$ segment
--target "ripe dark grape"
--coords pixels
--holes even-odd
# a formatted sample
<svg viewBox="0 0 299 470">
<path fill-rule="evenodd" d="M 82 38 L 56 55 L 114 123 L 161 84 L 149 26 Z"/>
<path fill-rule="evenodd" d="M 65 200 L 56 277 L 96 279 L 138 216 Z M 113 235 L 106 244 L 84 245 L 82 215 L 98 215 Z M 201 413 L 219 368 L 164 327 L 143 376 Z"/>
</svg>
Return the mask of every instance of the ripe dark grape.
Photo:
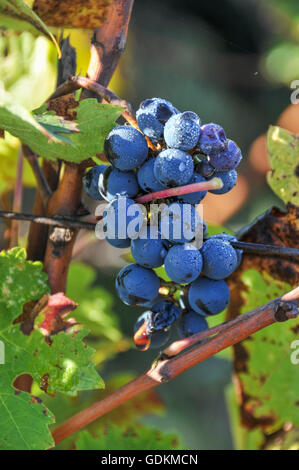
<svg viewBox="0 0 299 470">
<path fill-rule="evenodd" d="M 106 239 L 111 245 L 115 246 L 124 247 L 127 246 L 127 242 L 122 246 L 122 241 L 137 237 L 145 222 L 144 215 L 140 206 L 136 204 L 133 200 L 123 196 L 115 198 L 111 203 L 107 205 L 103 213 L 103 229 Z"/>
<path fill-rule="evenodd" d="M 157 227 L 153 227 L 147 226 L 141 232 L 137 238 L 131 242 L 131 249 L 132 255 L 135 261 L 140 265 L 149 268 L 155 268 L 160 266 L 164 263 L 164 259 L 167 253 L 168 246 L 167 241 L 162 239 Z"/>
<path fill-rule="evenodd" d="M 193 335 L 208 329 L 208 324 L 205 318 L 192 310 L 182 315 L 178 322 L 177 327 L 180 338 L 184 338 Z"/>
<path fill-rule="evenodd" d="M 218 238 L 229 242 L 232 241 L 237 241 L 237 239 L 235 236 L 225 233 L 227 232 L 221 232 L 223 233 L 213 235 L 213 236 L 209 238 Z M 239 266 L 242 260 L 242 258 L 243 250 L 239 249 L 235 249 L 236 254 L 237 258 L 237 267 Z"/>
<path fill-rule="evenodd" d="M 223 311 L 229 302 L 230 296 L 229 288 L 224 280 L 212 280 L 205 277 L 200 277 L 190 284 L 188 296 L 189 305 L 194 311 L 204 316 L 217 314 Z"/>
<path fill-rule="evenodd" d="M 227 148 L 223 151 L 214 153 L 209 155 L 208 159 L 210 163 L 215 169 L 218 172 L 223 172 L 235 169 L 239 164 L 242 158 L 242 155 L 240 149 L 233 140 L 228 140 Z"/>
<path fill-rule="evenodd" d="M 169 101 L 159 98 L 151 98 L 153 99 L 148 99 L 142 102 L 139 108 L 136 113 L 137 122 L 140 129 L 146 136 L 152 139 L 156 140 L 160 139 L 163 135 L 164 126 L 167 121 L 173 114 L 177 114 L 179 112 Z"/>
<path fill-rule="evenodd" d="M 196 145 L 198 141 L 200 133 L 200 128 L 201 122 L 198 116 L 192 112 L 189 111 L 173 115 L 167 122 L 164 129 L 164 138 L 166 143 L 168 147 L 182 150 L 187 151 L 193 149 Z"/>
<path fill-rule="evenodd" d="M 140 186 L 146 193 L 159 191 L 165 188 L 165 186 L 160 183 L 156 178 L 154 174 L 154 166 L 156 159 L 154 158 L 149 158 L 139 169 L 137 175 L 138 182 Z"/>
<path fill-rule="evenodd" d="M 148 305 L 157 299 L 160 285 L 160 280 L 153 270 L 145 268 L 136 264 L 132 264 L 123 268 L 118 274 L 116 280 L 116 288 L 119 296 L 124 303 L 128 305 L 140 305 L 138 306 Z"/>
<path fill-rule="evenodd" d="M 105 141 L 105 154 L 110 163 L 120 170 L 125 171 L 132 170 L 140 166 L 146 160 L 148 153 L 148 148 L 146 140 L 142 133 L 130 126 L 116 126 L 108 135 Z"/>
<path fill-rule="evenodd" d="M 100 193 L 98 183 L 99 185 L 99 181 L 100 175 L 109 167 L 106 165 L 97 165 L 93 167 L 84 175 L 83 180 L 83 186 L 85 191 L 88 196 L 95 200 L 103 200 L 102 194 Z"/>
<path fill-rule="evenodd" d="M 143 351 L 149 349 L 158 349 L 162 346 L 169 340 L 171 333 L 170 329 L 163 329 L 155 332 L 151 334 L 147 332 L 147 328 L 151 321 L 152 311 L 146 311 L 140 316 L 138 318 L 134 326 L 134 338 L 135 344 L 138 349 Z"/>
<path fill-rule="evenodd" d="M 180 186 L 187 184 L 191 179 L 193 175 L 194 167 L 193 161 L 191 156 L 187 153 L 183 151 L 176 149 L 168 149 L 163 151 L 156 157 L 154 167 L 154 174 L 157 180 L 163 185 L 167 187 L 171 187 Z"/>
<path fill-rule="evenodd" d="M 155 332 L 167 328 L 172 325 L 179 316 L 181 315 L 182 311 L 180 308 L 173 303 L 169 301 L 159 301 L 154 304 L 151 309 L 152 314 L 151 317 L 151 323 L 149 326 L 149 332 Z"/>
<path fill-rule="evenodd" d="M 237 179 L 237 174 L 236 170 L 230 170 L 232 171 L 215 173 L 214 176 L 215 176 L 221 179 L 223 183 L 223 187 L 220 189 L 214 190 L 209 191 L 214 194 L 224 194 L 228 192 L 236 185 Z"/>
<path fill-rule="evenodd" d="M 210 123 L 202 126 L 201 131 L 198 142 L 198 147 L 204 154 L 209 155 L 217 153 L 225 150 L 227 146 L 227 138 L 224 130 L 221 126 L 214 123 Z"/>
<path fill-rule="evenodd" d="M 126 196 L 129 198 L 133 198 L 138 194 L 139 188 L 137 181 L 136 174 L 132 171 L 128 171 L 124 172 L 112 167 L 113 166 L 108 166 L 103 173 L 102 172 L 99 178 L 99 189 L 101 194 L 106 201 L 111 201 L 119 195 Z"/>
<path fill-rule="evenodd" d="M 184 243 L 189 242 L 194 239 L 195 235 L 203 234 L 205 230 L 204 223 L 198 214 L 194 206 L 178 202 L 174 202 L 168 206 L 163 210 L 161 215 L 160 230 L 163 237 L 173 243 Z"/>
<path fill-rule="evenodd" d="M 214 174 L 215 172 L 215 168 L 206 160 L 205 160 L 201 162 L 200 163 L 198 166 L 198 172 L 202 177 L 207 179 L 211 178 Z"/>
<path fill-rule="evenodd" d="M 238 263 L 238 258 L 235 250 L 228 241 L 219 238 L 211 237 L 203 243 L 201 250 L 202 257 L 203 263 L 203 269 L 202 271 L 205 276 L 211 279 L 217 280 L 224 279 L 233 273 L 237 267 Z"/>
<path fill-rule="evenodd" d="M 201 252 L 192 245 L 187 243 L 180 245 L 176 245 L 170 248 L 166 256 L 165 261 L 165 270 L 167 274 L 174 282 L 181 283 L 189 283 L 195 280 L 199 275 L 202 269 L 202 264 L 203 264 Z"/>
</svg>

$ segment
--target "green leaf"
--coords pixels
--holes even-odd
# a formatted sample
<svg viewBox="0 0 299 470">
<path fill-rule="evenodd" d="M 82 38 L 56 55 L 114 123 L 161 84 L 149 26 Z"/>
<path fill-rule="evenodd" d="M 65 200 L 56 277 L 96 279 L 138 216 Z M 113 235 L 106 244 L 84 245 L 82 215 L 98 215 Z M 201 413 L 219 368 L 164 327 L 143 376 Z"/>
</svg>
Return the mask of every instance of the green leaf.
<svg viewBox="0 0 299 470">
<path fill-rule="evenodd" d="M 161 266 L 157 268 L 154 268 L 154 270 L 158 277 L 159 277 L 163 280 L 167 282 L 171 282 L 171 280 L 169 276 L 167 274 L 165 270 L 164 266 Z M 134 261 L 132 256 L 132 261 L 130 262 L 134 262 Z M 127 261 L 131 261 L 130 260 L 126 258 Z"/>
<path fill-rule="evenodd" d="M 60 56 L 61 55 L 60 50 L 55 38 L 43 21 L 41 20 L 35 12 L 33 12 L 29 6 L 21 0 L 0 0 L 0 25 L 3 27 L 20 31 L 28 30 L 35 33 L 40 32 L 45 35 L 54 42 L 54 43 Z"/>
<path fill-rule="evenodd" d="M 11 449 L 41 449 L 50 447 L 53 442 L 47 426 L 53 422 L 53 416 L 41 402 L 25 392 L 17 392 L 12 385 L 16 377 L 25 373 L 30 374 L 38 385 L 45 391 L 51 394 L 59 391 L 75 396 L 79 390 L 92 389 L 103 387 L 103 382 L 95 370 L 90 358 L 93 353 L 93 349 L 86 346 L 81 340 L 87 335 L 87 330 L 82 330 L 77 326 L 72 328 L 69 333 L 61 332 L 52 336 L 50 342 L 46 341 L 40 329 L 35 329 L 28 335 L 23 334 L 20 323 L 13 324 L 14 320 L 22 313 L 23 305 L 30 301 L 39 299 L 42 295 L 49 291 L 46 274 L 42 272 L 42 263 L 26 261 L 26 254 L 23 248 L 15 248 L 7 252 L 0 252 L 0 339 L 5 351 L 5 363 L 0 366 L 1 377 L 0 388 L 0 448 Z"/>
<path fill-rule="evenodd" d="M 26 31 L 20 34 L 9 31 L 9 33 L 0 35 L 0 59 L 1 81 L 6 91 L 10 92 L 17 102 L 24 106 L 28 110 L 35 109 L 42 105 L 55 89 L 57 78 L 57 57 L 55 49 L 52 43 L 42 36 L 36 38 L 30 33 Z"/>
<path fill-rule="evenodd" d="M 26 144 L 38 155 L 51 159 L 61 158 L 64 160 L 78 163 L 103 151 L 105 138 L 113 127 L 117 118 L 121 115 L 123 108 L 113 105 L 98 103 L 96 99 L 88 99 L 81 101 L 77 109 L 77 126 L 79 133 L 68 134 L 68 142 L 65 142 L 65 137 L 61 138 L 60 134 L 70 130 L 70 125 L 65 122 L 61 122 L 60 118 L 51 113 L 31 116 L 26 110 L 17 103 L 13 102 L 10 95 L 2 90 L 0 90 L 0 128 L 6 130 Z M 50 132 L 37 121 L 42 119 L 43 124 L 46 120 L 48 126 L 51 124 L 50 130 L 56 128 L 55 134 Z M 64 142 L 60 142 L 63 138 Z"/>
<path fill-rule="evenodd" d="M 42 142 L 46 149 L 50 141 L 55 142 L 59 142 L 60 137 L 58 137 L 50 132 L 35 119 L 23 106 L 16 102 L 11 94 L 0 88 L 0 128 L 11 133 L 13 135 L 21 139 L 23 143 L 30 145 L 33 150 L 33 143 Z M 58 125 L 59 119 L 52 115 L 52 117 Z M 62 148 L 60 143 L 59 146 Z"/>
<path fill-rule="evenodd" d="M 288 131 L 277 126 L 270 126 L 267 136 L 267 146 L 271 170 L 267 176 L 268 183 L 274 192 L 286 203 L 290 202 L 295 205 L 299 205 L 299 136 L 294 135 Z"/>
<path fill-rule="evenodd" d="M 299 319 L 282 323 L 276 323 L 256 333 L 249 339 L 241 343 L 245 349 L 246 365 L 246 373 L 241 373 L 240 377 L 243 384 L 244 392 L 249 398 L 253 415 L 257 418 L 268 416 L 273 423 L 268 427 L 275 430 L 287 421 L 299 426 L 299 410 L 298 406 L 299 386 L 299 367 L 291 362 L 291 344 L 297 337 L 296 333 L 299 323 Z M 245 301 L 242 312 L 251 310 L 281 295 L 292 288 L 287 283 L 274 280 L 266 273 L 262 274 L 255 270 L 248 270 L 242 274 L 241 279 L 247 287 L 247 292 L 243 292 L 243 297 Z"/>
<path fill-rule="evenodd" d="M 83 431 L 79 433 L 76 443 L 76 449 L 79 450 L 171 450 L 178 449 L 179 442 L 176 436 L 163 434 L 160 431 L 144 427 L 135 427 L 132 429 L 122 429 L 118 426 L 110 424 L 106 427 L 106 432 L 99 433 L 94 437 L 87 431 Z"/>
<path fill-rule="evenodd" d="M 1 380 L 0 385 L 0 449 L 42 449 L 52 447 L 53 441 L 47 425 L 54 423 L 54 417 L 42 403 L 27 393 L 16 391 L 12 385 L 15 378 L 23 372 L 22 368 L 15 367 L 16 353 L 22 353 L 20 347 L 11 343 L 12 339 L 17 342 L 22 335 L 19 331 L 19 325 L 12 326 L 12 321 L 22 313 L 22 304 L 30 300 L 37 299 L 48 290 L 46 276 L 42 271 L 42 267 L 40 263 L 25 262 L 25 250 L 16 248 L 8 252 L 1 251 L 0 256 L 0 342 L 4 345 L 5 363 L 0 365 Z"/>
<path fill-rule="evenodd" d="M 231 235 L 234 235 L 234 232 L 226 227 L 221 225 L 218 225 L 210 223 L 208 225 L 208 236 L 211 236 L 225 232 Z"/>
</svg>

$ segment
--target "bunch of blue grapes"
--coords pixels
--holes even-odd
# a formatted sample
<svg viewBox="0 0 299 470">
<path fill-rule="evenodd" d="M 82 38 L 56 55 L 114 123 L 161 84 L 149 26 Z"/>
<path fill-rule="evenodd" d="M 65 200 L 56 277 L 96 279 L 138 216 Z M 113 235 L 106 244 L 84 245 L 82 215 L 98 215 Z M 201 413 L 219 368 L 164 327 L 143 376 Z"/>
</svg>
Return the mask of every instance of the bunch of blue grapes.
<svg viewBox="0 0 299 470">
<path fill-rule="evenodd" d="M 236 169 L 242 158 L 241 151 L 235 142 L 228 139 L 222 127 L 214 123 L 202 124 L 198 115 L 192 111 L 179 112 L 168 100 L 153 97 L 142 102 L 136 114 L 139 129 L 128 125 L 118 125 L 107 136 L 104 149 L 109 165 L 98 165 L 88 171 L 83 180 L 85 191 L 92 198 L 98 200 L 104 199 L 108 202 L 103 214 L 103 229 L 108 243 L 117 248 L 130 248 L 135 262 L 121 269 L 116 278 L 116 290 L 121 300 L 127 305 L 143 306 L 147 309 L 137 320 L 134 330 L 134 338 L 137 349 L 160 348 L 168 342 L 175 325 L 179 337 L 183 338 L 208 329 L 207 317 L 223 312 L 229 301 L 230 293 L 226 280 L 241 263 L 242 251 L 233 248 L 231 244 L 236 238 L 225 233 L 208 237 L 206 225 L 199 216 L 196 207 L 206 196 L 207 191 L 200 191 L 151 202 L 164 203 L 164 209 L 154 219 L 151 205 L 145 204 L 142 208 L 134 200 L 146 194 L 190 184 L 207 181 L 216 176 L 222 180 L 222 188 L 210 191 L 215 194 L 225 194 L 235 186 L 237 179 Z M 203 231 L 203 242 L 200 247 L 194 242 L 196 230 Z M 163 266 L 170 281 L 164 281 L 158 274 Z M 182 215 L 189 209 L 188 228 Z M 163 214 L 167 212 L 168 224 L 165 231 Z M 149 138 L 153 145 L 148 146 Z"/>
</svg>

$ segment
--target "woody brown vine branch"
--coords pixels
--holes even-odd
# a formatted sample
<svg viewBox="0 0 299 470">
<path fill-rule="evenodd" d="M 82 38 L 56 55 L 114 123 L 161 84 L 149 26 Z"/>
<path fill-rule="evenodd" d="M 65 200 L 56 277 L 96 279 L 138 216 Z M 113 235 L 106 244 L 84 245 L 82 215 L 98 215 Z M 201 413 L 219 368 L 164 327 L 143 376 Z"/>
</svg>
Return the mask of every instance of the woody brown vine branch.
<svg viewBox="0 0 299 470">
<path fill-rule="evenodd" d="M 224 327 L 218 333 L 184 352 L 170 358 L 159 360 L 145 373 L 112 393 L 100 401 L 93 404 L 75 415 L 54 429 L 52 433 L 56 444 L 127 401 L 145 391 L 171 380 L 192 367 L 224 349 L 241 341 L 258 331 L 276 322 L 286 321 L 297 317 L 299 304 L 299 287 L 258 308 L 240 316 L 226 323 Z"/>
<path fill-rule="evenodd" d="M 114 0 L 110 5 L 106 21 L 103 26 L 95 31 L 92 41 L 91 50 L 91 58 L 87 74 L 89 78 L 107 86 L 114 71 L 125 46 L 129 21 L 133 4 L 133 0 Z M 49 233 L 44 262 L 44 269 L 47 273 L 52 293 L 65 291 L 67 275 L 73 247 L 77 236 L 78 229 L 69 229 L 63 233 L 57 231 L 55 227 Z M 75 216 L 80 206 L 82 187 L 82 178 L 84 169 L 84 165 L 76 165 L 66 162 L 63 177 L 56 192 L 51 196 L 48 206 L 48 215 L 53 216 L 56 214 L 60 215 Z M 89 90 L 82 90 L 81 100 L 90 96 Z"/>
<path fill-rule="evenodd" d="M 39 192 L 43 201 L 44 207 L 46 207 L 48 200 L 52 193 L 51 189 L 45 176 L 39 164 L 37 155 L 27 146 L 23 145 L 22 147 L 24 156 L 30 165 L 35 177 L 37 184 Z"/>
</svg>

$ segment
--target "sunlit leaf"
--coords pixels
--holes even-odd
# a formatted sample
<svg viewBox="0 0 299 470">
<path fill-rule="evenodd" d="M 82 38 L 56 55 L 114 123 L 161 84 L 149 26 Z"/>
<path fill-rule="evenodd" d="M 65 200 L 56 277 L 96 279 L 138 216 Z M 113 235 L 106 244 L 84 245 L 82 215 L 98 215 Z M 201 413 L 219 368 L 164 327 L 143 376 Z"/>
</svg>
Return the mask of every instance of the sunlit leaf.
<svg viewBox="0 0 299 470">
<path fill-rule="evenodd" d="M 24 108 L 19 104 L 14 101 L 11 95 L 3 90 L 0 90 L 0 128 L 6 130 L 26 144 L 38 155 L 51 159 L 61 158 L 65 160 L 78 163 L 103 151 L 104 143 L 106 137 L 115 124 L 115 120 L 119 117 L 122 112 L 123 108 L 107 104 L 98 103 L 96 99 L 88 99 L 81 101 L 76 111 L 77 115 L 77 132 L 70 134 L 66 137 L 62 135 L 65 131 L 70 132 L 70 125 L 51 112 L 43 116 L 43 123 L 47 118 L 47 123 L 45 127 L 39 123 L 37 114 L 32 115 Z M 52 126 L 48 127 L 51 121 Z"/>
<path fill-rule="evenodd" d="M 32 110 L 42 105 L 55 89 L 57 77 L 57 57 L 54 46 L 49 40 L 42 36 L 37 37 L 26 31 L 20 34 L 11 31 L 0 36 L 0 60 L 1 80 L 6 91 L 10 92 L 14 99 L 27 109 Z"/>
<path fill-rule="evenodd" d="M 299 319 L 283 323 L 277 323 L 254 334 L 249 340 L 245 340 L 242 344 L 246 353 L 244 357 L 247 371 L 240 374 L 240 378 L 243 384 L 244 391 L 248 396 L 247 406 L 251 408 L 253 415 L 257 418 L 268 416 L 269 420 L 268 428 L 276 428 L 288 421 L 299 426 L 299 410 L 298 406 L 299 386 L 299 367 L 292 363 L 291 356 L 292 352 L 291 345 L 297 338 L 296 329 L 299 325 Z M 241 278 L 247 288 L 242 294 L 245 301 L 242 312 L 254 309 L 270 300 L 279 296 L 290 290 L 291 286 L 284 282 L 276 281 L 266 274 L 262 274 L 255 270 L 250 270 L 243 273 Z"/>
<path fill-rule="evenodd" d="M 267 181 L 274 192 L 286 203 L 291 202 L 292 204 L 299 205 L 299 137 L 292 134 L 288 131 L 277 126 L 271 126 L 268 132 L 267 139 L 267 148 L 270 161 L 271 170 L 267 176 Z"/>
<path fill-rule="evenodd" d="M 59 47 L 53 35 L 45 24 L 33 10 L 21 0 L 0 0 L 0 25 L 4 27 L 21 31 L 27 30 L 35 32 L 39 31 L 44 34 L 53 41 L 56 46 L 59 53 L 60 53 Z"/>
</svg>

